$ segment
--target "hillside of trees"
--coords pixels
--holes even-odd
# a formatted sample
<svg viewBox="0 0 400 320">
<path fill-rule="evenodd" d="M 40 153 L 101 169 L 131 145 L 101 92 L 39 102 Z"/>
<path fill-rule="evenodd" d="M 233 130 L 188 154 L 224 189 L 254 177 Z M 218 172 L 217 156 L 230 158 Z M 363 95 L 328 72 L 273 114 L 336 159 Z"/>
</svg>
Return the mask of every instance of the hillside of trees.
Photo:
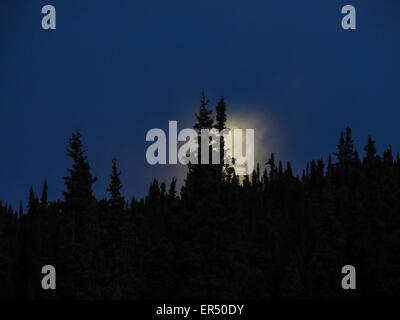
<svg viewBox="0 0 400 320">
<path fill-rule="evenodd" d="M 107 199 L 96 199 L 92 191 L 96 178 L 92 174 L 79 131 L 71 135 L 67 152 L 73 163 L 65 178 L 65 192 L 59 201 L 48 201 L 46 181 L 38 194 L 30 188 L 28 207 L 14 208 L 0 201 L 0 299 L 257 299 L 320 299 L 389 298 L 400 297 L 400 157 L 394 154 L 390 146 L 379 156 L 376 152 L 373 139 L 369 137 L 361 158 L 355 148 L 350 127 L 340 135 L 336 150 L 325 164 L 322 159 L 310 161 L 301 176 L 294 176 L 290 163 L 283 164 L 272 155 L 266 155 L 266 168 L 262 173 L 259 168 L 240 182 L 233 169 L 225 165 L 190 165 L 184 185 L 180 191 L 176 189 L 176 180 L 166 183 L 154 180 L 144 199 L 125 199 L 121 194 L 120 172 L 115 159 L 110 166 L 111 172 Z M 203 98 L 194 128 L 225 128 L 226 108 L 223 98 L 218 102 L 214 118 L 207 99 Z M 57 272 L 57 290 L 43 290 L 41 286 L 41 267 L 48 264 L 54 265 Z M 341 286 L 341 268 L 348 264 L 355 266 L 357 273 L 357 290 L 343 290 Z"/>
</svg>

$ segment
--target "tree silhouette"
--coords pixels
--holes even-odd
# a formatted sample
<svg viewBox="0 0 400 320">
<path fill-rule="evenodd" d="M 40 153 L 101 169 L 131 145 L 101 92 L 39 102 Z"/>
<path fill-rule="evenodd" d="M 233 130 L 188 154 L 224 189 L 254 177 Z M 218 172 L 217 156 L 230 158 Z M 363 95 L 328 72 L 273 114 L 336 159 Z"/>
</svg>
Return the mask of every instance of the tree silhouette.
<svg viewBox="0 0 400 320">
<path fill-rule="evenodd" d="M 361 157 L 356 149 L 350 127 L 340 134 L 334 161 L 330 155 L 325 163 L 323 159 L 310 160 L 300 176 L 294 173 L 290 162 L 284 163 L 270 153 L 263 171 L 259 165 L 240 182 L 231 165 L 189 164 L 187 176 L 179 194 L 175 178 L 170 184 L 154 179 L 146 196 L 141 199 L 132 198 L 129 205 L 122 194 L 121 172 L 113 159 L 107 198 L 96 199 L 92 187 L 95 182 L 79 130 L 71 135 L 67 152 L 73 163 L 64 181 L 66 187 L 63 200 L 49 201 L 48 185 L 45 179 L 40 199 L 31 186 L 26 208 L 21 204 L 16 212 L 9 204 L 0 202 L 0 299 L 163 299 L 196 298 L 219 299 L 320 299 L 387 298 L 399 297 L 400 275 L 400 157 L 389 145 L 381 155 L 377 153 L 374 140 L 369 136 Z M 227 115 L 224 97 L 217 102 L 214 118 L 203 90 L 194 128 L 198 131 L 214 128 L 222 130 L 226 127 Z M 351 292 L 340 289 L 341 269 L 346 264 L 355 265 L 357 272 L 357 290 Z M 41 289 L 41 266 L 54 265 L 57 271 L 57 291 Z"/>
</svg>

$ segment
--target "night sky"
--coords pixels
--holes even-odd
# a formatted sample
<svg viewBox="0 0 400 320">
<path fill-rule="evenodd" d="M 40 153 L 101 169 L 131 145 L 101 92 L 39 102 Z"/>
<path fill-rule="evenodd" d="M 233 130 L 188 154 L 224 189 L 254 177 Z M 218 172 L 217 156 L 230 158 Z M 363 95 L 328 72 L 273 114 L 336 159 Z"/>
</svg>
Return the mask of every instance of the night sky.
<svg viewBox="0 0 400 320">
<path fill-rule="evenodd" d="M 295 172 L 300 173 L 308 160 L 327 156 L 335 150 L 340 132 L 347 124 L 352 127 L 359 151 L 370 133 L 377 142 L 378 152 L 391 143 L 395 152 L 400 151 L 400 40 L 400 2 L 392 0 L 340 0 L 269 1 L 205 0 L 200 1 L 108 0 L 0 0 L 0 200 L 16 205 L 21 199 L 26 203 L 30 184 L 40 193 L 44 178 L 48 179 L 50 200 L 60 198 L 64 185 L 63 178 L 71 164 L 65 152 L 70 134 L 78 128 L 82 131 L 93 173 L 100 179 L 93 185 L 97 196 L 104 197 L 111 167 L 111 158 L 117 157 L 121 169 L 125 196 L 144 197 L 152 178 L 168 181 L 175 175 L 183 177 L 182 169 L 175 166 L 151 166 L 146 163 L 146 132 L 153 128 L 168 128 L 168 120 L 178 120 L 179 129 L 192 127 L 203 87 L 213 108 L 221 95 L 225 96 L 229 113 L 257 120 L 256 132 L 263 132 L 262 143 L 255 146 L 265 159 L 270 152 L 275 152 L 280 160 L 292 162 Z M 341 25 L 341 7 L 347 4 L 355 5 L 357 12 L 357 30 L 342 30 Z M 47 4 L 55 5 L 57 12 L 57 30 L 41 29 L 41 7 Z"/>
</svg>

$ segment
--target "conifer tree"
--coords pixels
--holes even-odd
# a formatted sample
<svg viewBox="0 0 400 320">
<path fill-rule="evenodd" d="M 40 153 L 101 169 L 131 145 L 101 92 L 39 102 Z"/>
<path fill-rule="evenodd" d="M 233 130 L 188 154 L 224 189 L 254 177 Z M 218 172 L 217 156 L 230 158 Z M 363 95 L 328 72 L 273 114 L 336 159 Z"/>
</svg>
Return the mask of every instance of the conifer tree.
<svg viewBox="0 0 400 320">
<path fill-rule="evenodd" d="M 64 177 L 65 183 L 67 190 L 63 193 L 65 198 L 64 227 L 64 233 L 66 244 L 64 248 L 63 257 L 67 260 L 62 262 L 62 271 L 64 274 L 62 285 L 65 286 L 64 291 L 69 298 L 95 298 L 101 296 L 101 290 L 99 286 L 99 281 L 100 275 L 104 261 L 104 255 L 101 249 L 100 240 L 101 231 L 99 227 L 99 213 L 96 207 L 96 201 L 93 195 L 92 185 L 97 179 L 97 177 L 92 176 L 86 154 L 86 150 L 83 147 L 81 132 L 79 130 L 71 135 L 67 150 L 67 154 L 73 161 L 72 168 L 68 170 L 69 176 Z M 93 266 L 97 266 L 96 270 Z"/>
</svg>

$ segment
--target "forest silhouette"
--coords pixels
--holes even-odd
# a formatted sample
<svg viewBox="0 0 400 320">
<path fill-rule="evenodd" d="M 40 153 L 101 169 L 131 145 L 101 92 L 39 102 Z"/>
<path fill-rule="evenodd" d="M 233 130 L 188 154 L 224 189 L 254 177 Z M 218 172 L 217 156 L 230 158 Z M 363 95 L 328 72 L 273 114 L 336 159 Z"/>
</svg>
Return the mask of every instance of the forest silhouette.
<svg viewBox="0 0 400 320">
<path fill-rule="evenodd" d="M 400 277 L 400 158 L 398 153 L 394 156 L 390 145 L 381 156 L 377 154 L 374 140 L 369 136 L 362 160 L 354 146 L 351 130 L 348 126 L 341 134 L 336 151 L 325 164 L 322 159 L 310 161 L 300 176 L 294 175 L 290 163 L 283 164 L 270 154 L 263 172 L 259 167 L 241 182 L 230 165 L 189 165 L 184 184 L 179 194 L 174 178 L 168 185 L 155 179 L 143 199 L 125 199 L 121 194 L 122 186 L 117 161 L 113 159 L 107 199 L 96 199 L 91 187 L 95 183 L 79 130 L 71 135 L 67 152 L 73 163 L 65 178 L 65 191 L 61 200 L 48 201 L 46 180 L 39 195 L 30 189 L 27 209 L 20 206 L 18 210 L 0 201 L 0 299 L 253 299 L 338 299 L 399 297 Z M 208 100 L 203 96 L 194 128 L 198 130 L 215 128 L 222 130 L 226 125 L 226 107 L 223 97 L 217 104 L 214 118 Z M 55 266 L 57 274 L 57 290 L 43 290 L 41 286 L 41 267 L 49 264 Z M 341 286 L 342 267 L 349 264 L 357 269 L 357 289 L 344 291 Z"/>
</svg>

